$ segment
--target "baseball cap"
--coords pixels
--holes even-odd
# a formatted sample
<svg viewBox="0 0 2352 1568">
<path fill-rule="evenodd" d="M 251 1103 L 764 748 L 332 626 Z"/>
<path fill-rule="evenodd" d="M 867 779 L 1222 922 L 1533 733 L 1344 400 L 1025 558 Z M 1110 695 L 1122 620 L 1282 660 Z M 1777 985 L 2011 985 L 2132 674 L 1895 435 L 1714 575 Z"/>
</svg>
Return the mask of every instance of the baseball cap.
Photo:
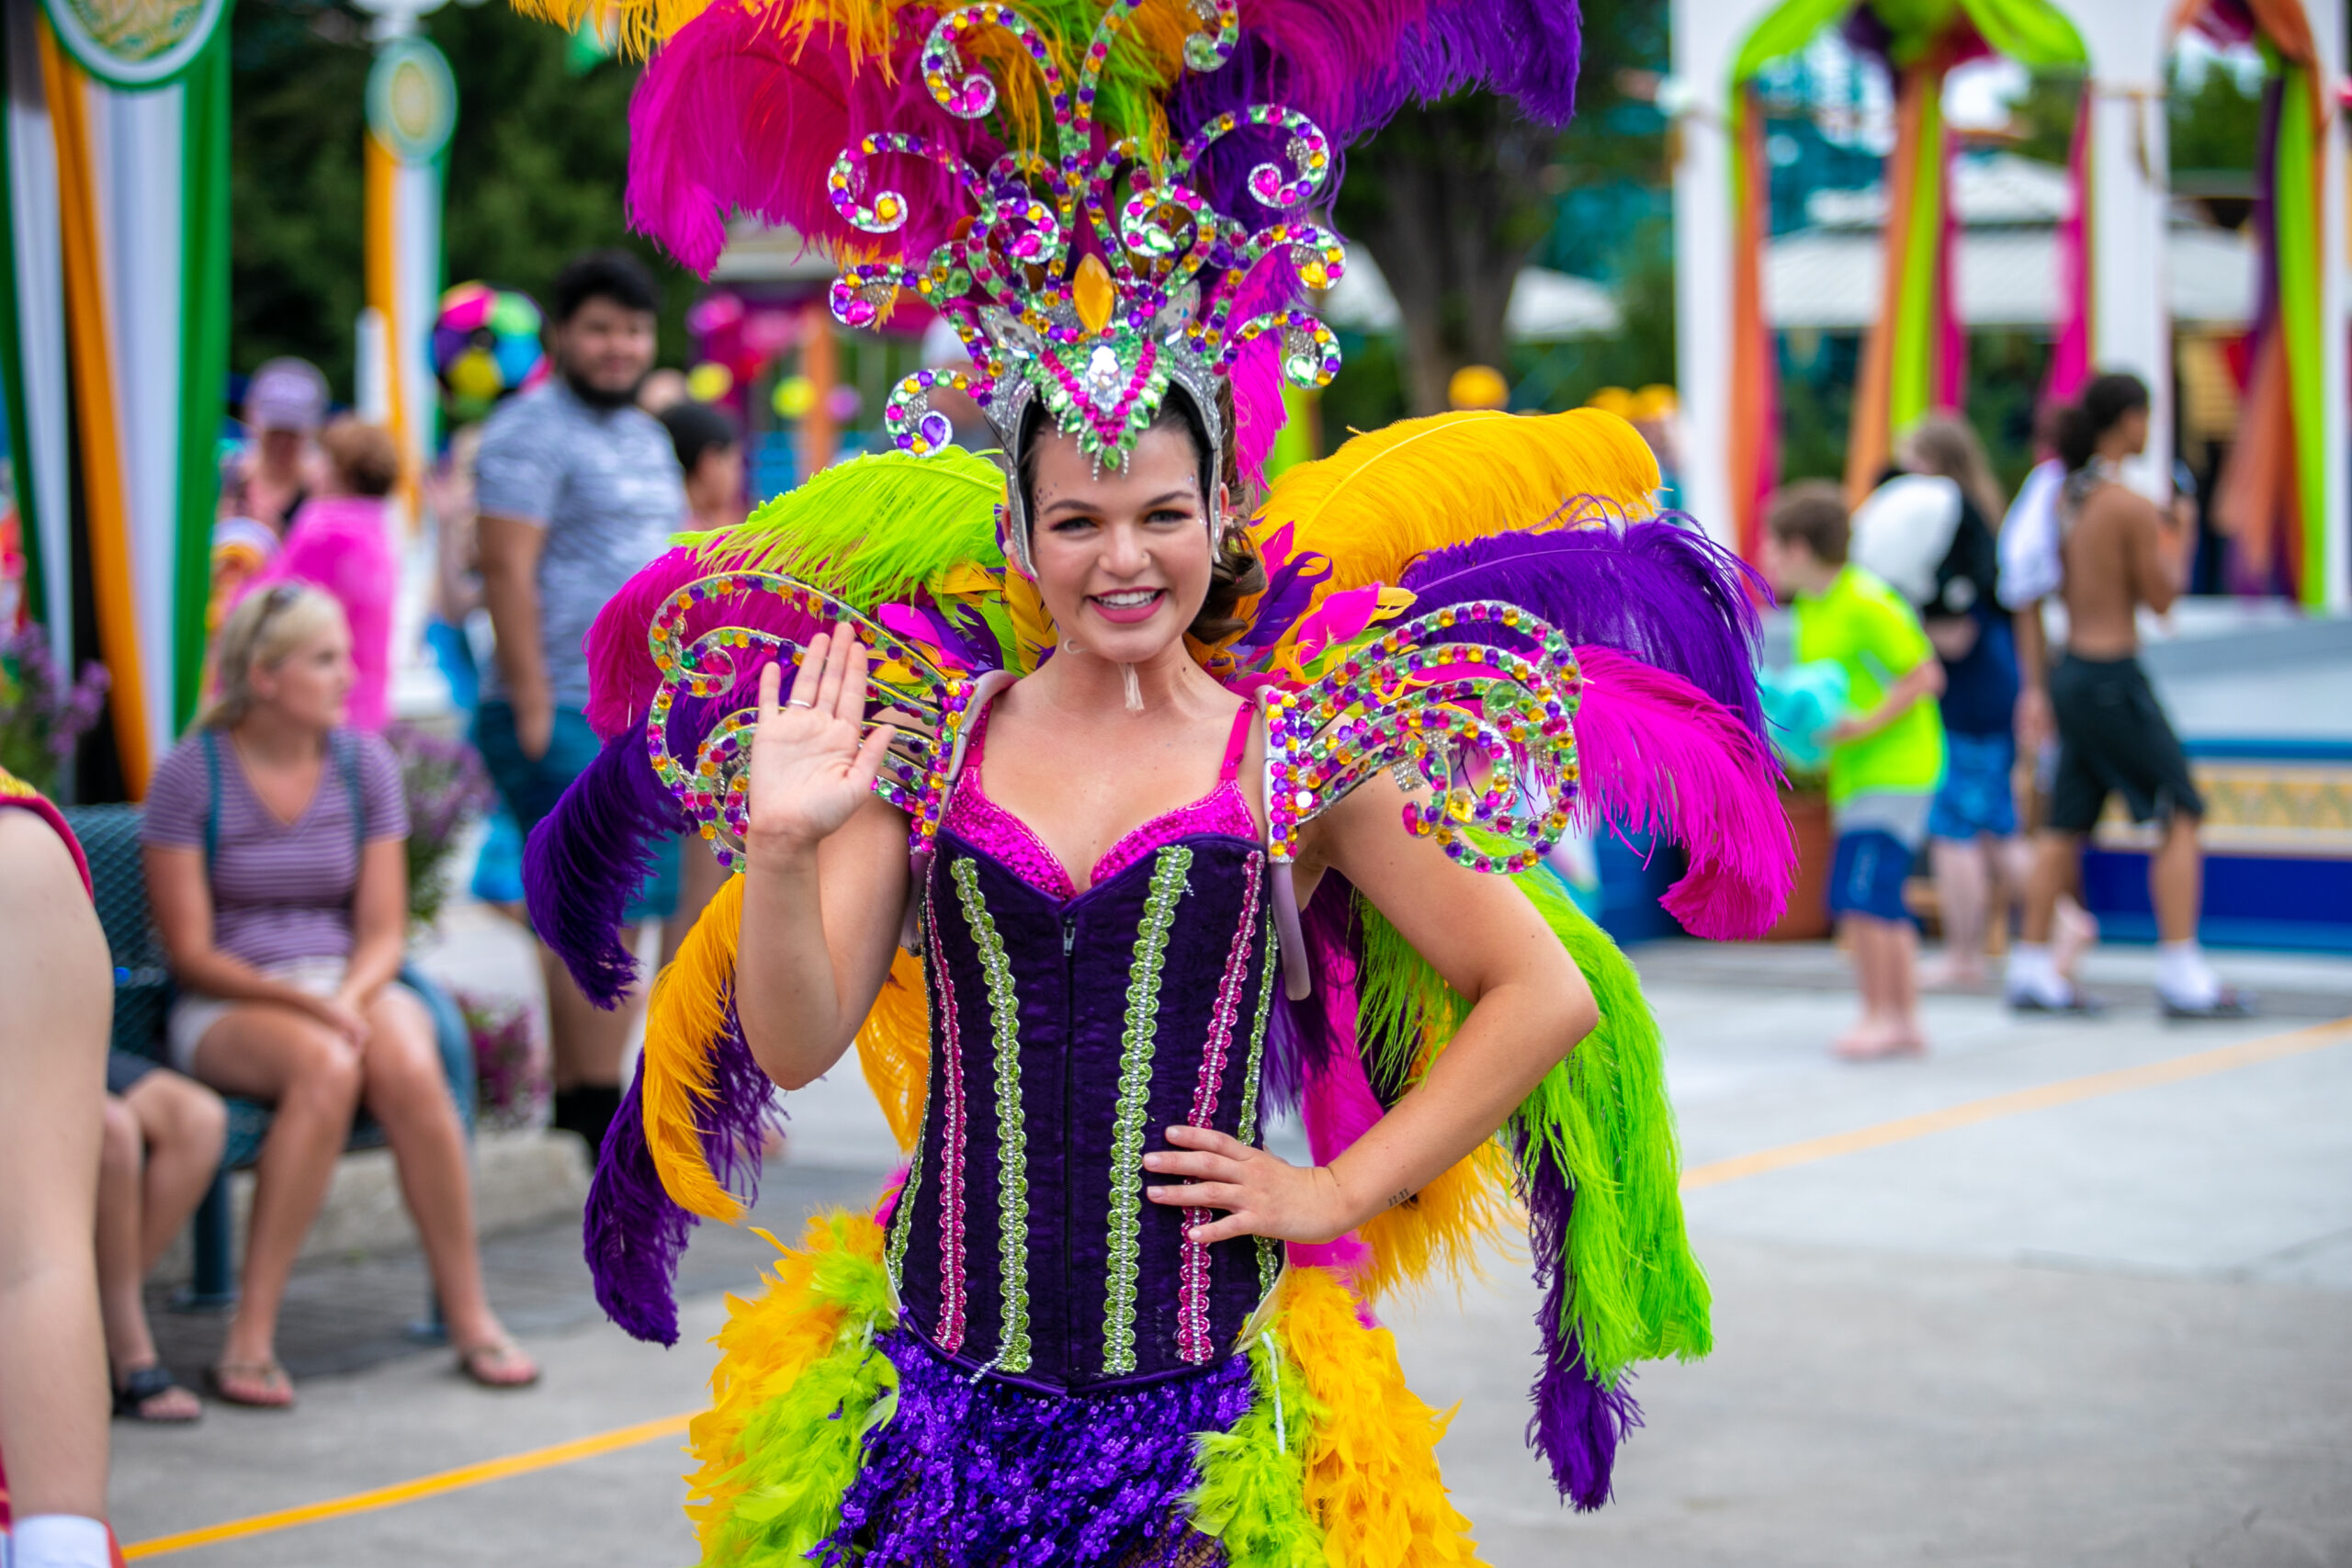
<svg viewBox="0 0 2352 1568">
<path fill-rule="evenodd" d="M 246 422 L 256 430 L 287 429 L 309 434 L 320 429 L 330 397 L 325 378 L 316 367 L 299 357 L 287 356 L 269 360 L 254 371 L 248 384 L 245 403 Z"/>
</svg>

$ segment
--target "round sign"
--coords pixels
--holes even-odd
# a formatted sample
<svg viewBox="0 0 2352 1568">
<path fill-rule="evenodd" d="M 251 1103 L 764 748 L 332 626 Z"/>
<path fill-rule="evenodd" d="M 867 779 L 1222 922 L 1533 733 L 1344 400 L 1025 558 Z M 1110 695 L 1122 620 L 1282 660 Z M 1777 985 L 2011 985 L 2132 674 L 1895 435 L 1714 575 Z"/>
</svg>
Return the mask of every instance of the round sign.
<svg viewBox="0 0 2352 1568">
<path fill-rule="evenodd" d="M 134 89 L 160 86 L 178 78 L 210 40 L 229 7 L 230 0 L 44 0 L 44 9 L 61 43 L 83 69 L 112 87 Z"/>
<path fill-rule="evenodd" d="M 430 162 L 445 146 L 454 128 L 457 107 L 457 85 L 445 56 L 427 39 L 413 36 L 393 39 L 383 46 L 370 72 L 367 87 L 367 117 L 369 130 L 401 163 L 414 164 Z"/>
</svg>

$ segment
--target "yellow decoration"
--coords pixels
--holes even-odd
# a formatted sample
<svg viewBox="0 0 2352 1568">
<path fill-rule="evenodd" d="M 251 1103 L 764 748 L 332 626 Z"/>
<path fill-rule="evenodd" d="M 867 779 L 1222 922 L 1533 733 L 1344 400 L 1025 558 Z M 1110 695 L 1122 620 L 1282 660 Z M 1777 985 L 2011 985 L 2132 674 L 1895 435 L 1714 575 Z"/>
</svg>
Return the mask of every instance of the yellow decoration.
<svg viewBox="0 0 2352 1568">
<path fill-rule="evenodd" d="M 496 398 L 504 388 L 504 378 L 493 356 L 484 349 L 477 347 L 463 352 L 449 367 L 448 378 L 451 390 L 459 397 L 482 401 Z"/>
<path fill-rule="evenodd" d="M 714 1340 L 722 1353 L 712 1376 L 713 1406 L 692 1420 L 688 1450 L 701 1463 L 697 1472 L 686 1477 L 691 1500 L 684 1506 L 707 1554 L 718 1545 L 718 1536 L 736 1504 L 755 1480 L 741 1459 L 747 1429 L 763 1407 L 786 1392 L 808 1368 L 832 1349 L 847 1313 L 820 1285 L 820 1273 L 852 1262 L 880 1269 L 885 1237 L 871 1216 L 839 1210 L 810 1215 L 799 1250 L 784 1249 L 760 1297 L 749 1300 L 730 1295 L 729 1319 Z"/>
<path fill-rule="evenodd" d="M 814 382 L 807 376 L 795 375 L 779 379 L 774 390 L 771 400 L 774 411 L 779 418 L 794 420 L 804 417 L 813 410 L 817 396 Z"/>
<path fill-rule="evenodd" d="M 732 372 L 727 366 L 714 361 L 705 361 L 695 366 L 687 372 L 686 382 L 689 395 L 698 401 L 711 404 L 724 399 L 732 389 L 734 383 Z"/>
<path fill-rule="evenodd" d="M 861 1071 L 876 1097 L 901 1152 L 910 1152 L 921 1133 L 926 1091 L 929 1045 L 928 998 L 923 960 L 900 949 L 894 956 L 891 971 L 855 1039 Z"/>
<path fill-rule="evenodd" d="M 1332 1273 L 1320 1268 L 1292 1268 L 1280 1286 L 1278 1333 L 1322 1413 L 1306 1439 L 1305 1494 L 1308 1513 L 1323 1527 L 1331 1568 L 1429 1568 L 1478 1562 L 1467 1519 L 1451 1505 L 1434 1451 L 1451 1418 L 1433 1410 L 1406 1385 L 1390 1330 L 1366 1327 L 1357 1314 L 1355 1299 Z"/>
<path fill-rule="evenodd" d="M 714 1179 L 700 1141 L 701 1111 L 715 1096 L 712 1043 L 725 1026 L 726 1005 L 731 993 L 742 899 L 742 877 L 730 877 L 707 906 L 673 962 L 658 976 L 649 1002 L 641 1072 L 646 1142 L 665 1190 L 681 1207 L 705 1217 L 732 1224 L 742 1213 L 742 1203 Z"/>
<path fill-rule="evenodd" d="M 1470 365 L 1455 371 L 1449 380 L 1448 401 L 1454 410 L 1504 409 L 1509 400 L 1508 384 L 1500 372 L 1492 367 L 1484 365 Z"/>
<path fill-rule="evenodd" d="M 1071 288 L 1073 301 L 1080 320 L 1090 333 L 1100 333 L 1109 321 L 1115 303 L 1115 291 L 1106 267 L 1096 254 L 1090 253 L 1082 257 L 1076 270 Z"/>
</svg>

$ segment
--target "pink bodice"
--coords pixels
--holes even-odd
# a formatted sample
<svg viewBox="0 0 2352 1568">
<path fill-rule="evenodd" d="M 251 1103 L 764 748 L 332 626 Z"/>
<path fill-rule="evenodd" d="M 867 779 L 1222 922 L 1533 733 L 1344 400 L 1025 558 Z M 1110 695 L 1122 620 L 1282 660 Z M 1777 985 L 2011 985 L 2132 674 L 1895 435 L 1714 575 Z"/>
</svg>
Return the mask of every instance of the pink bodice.
<svg viewBox="0 0 2352 1568">
<path fill-rule="evenodd" d="M 989 712 L 983 709 L 972 732 L 963 769 L 950 794 L 944 824 L 969 842 L 989 853 L 1045 896 L 1066 903 L 1080 893 L 1067 867 L 1025 822 L 990 799 L 981 779 Z M 1263 837 L 1237 780 L 1255 709 L 1246 705 L 1237 716 L 1222 760 L 1217 784 L 1200 799 L 1159 815 L 1122 836 L 1096 863 L 1088 880 L 1090 887 L 1104 883 L 1162 845 L 1190 836 L 1216 833 L 1260 843 Z"/>
</svg>

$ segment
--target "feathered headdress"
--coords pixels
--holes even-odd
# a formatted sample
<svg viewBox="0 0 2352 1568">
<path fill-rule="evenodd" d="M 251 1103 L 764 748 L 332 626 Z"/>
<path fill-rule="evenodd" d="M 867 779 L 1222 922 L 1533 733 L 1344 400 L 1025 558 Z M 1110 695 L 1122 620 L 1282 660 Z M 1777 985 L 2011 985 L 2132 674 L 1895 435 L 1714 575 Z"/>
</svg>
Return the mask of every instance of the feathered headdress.
<svg viewBox="0 0 2352 1568">
<path fill-rule="evenodd" d="M 1340 276 L 1345 252 L 1308 209 L 1332 188 L 1340 149 L 1406 102 L 1486 82 L 1515 95 L 1535 118 L 1561 124 L 1572 111 L 1578 34 L 1573 0 L 992 0 L 946 7 L 879 0 L 516 0 L 562 22 L 617 19 L 624 43 L 654 49 L 632 111 L 631 219 L 699 272 L 715 265 L 730 209 L 788 224 L 841 263 L 831 308 L 846 325 L 871 328 L 910 300 L 944 314 L 971 354 L 971 368 L 919 370 L 892 390 L 883 418 L 894 448 L 921 457 L 948 444 L 953 429 L 931 395 L 950 387 L 977 401 L 1006 449 L 1017 451 L 1037 408 L 1098 463 L 1119 468 L 1173 389 L 1181 389 L 1218 460 L 1234 439 L 1218 389 L 1231 381 L 1235 425 L 1278 427 L 1282 382 L 1320 387 L 1339 367 L 1337 341 L 1303 301 Z M 1005 537 L 1015 563 L 1026 567 L 1027 522 L 1016 485 Z M 1209 527 L 1227 527 L 1209 495 Z"/>
</svg>

